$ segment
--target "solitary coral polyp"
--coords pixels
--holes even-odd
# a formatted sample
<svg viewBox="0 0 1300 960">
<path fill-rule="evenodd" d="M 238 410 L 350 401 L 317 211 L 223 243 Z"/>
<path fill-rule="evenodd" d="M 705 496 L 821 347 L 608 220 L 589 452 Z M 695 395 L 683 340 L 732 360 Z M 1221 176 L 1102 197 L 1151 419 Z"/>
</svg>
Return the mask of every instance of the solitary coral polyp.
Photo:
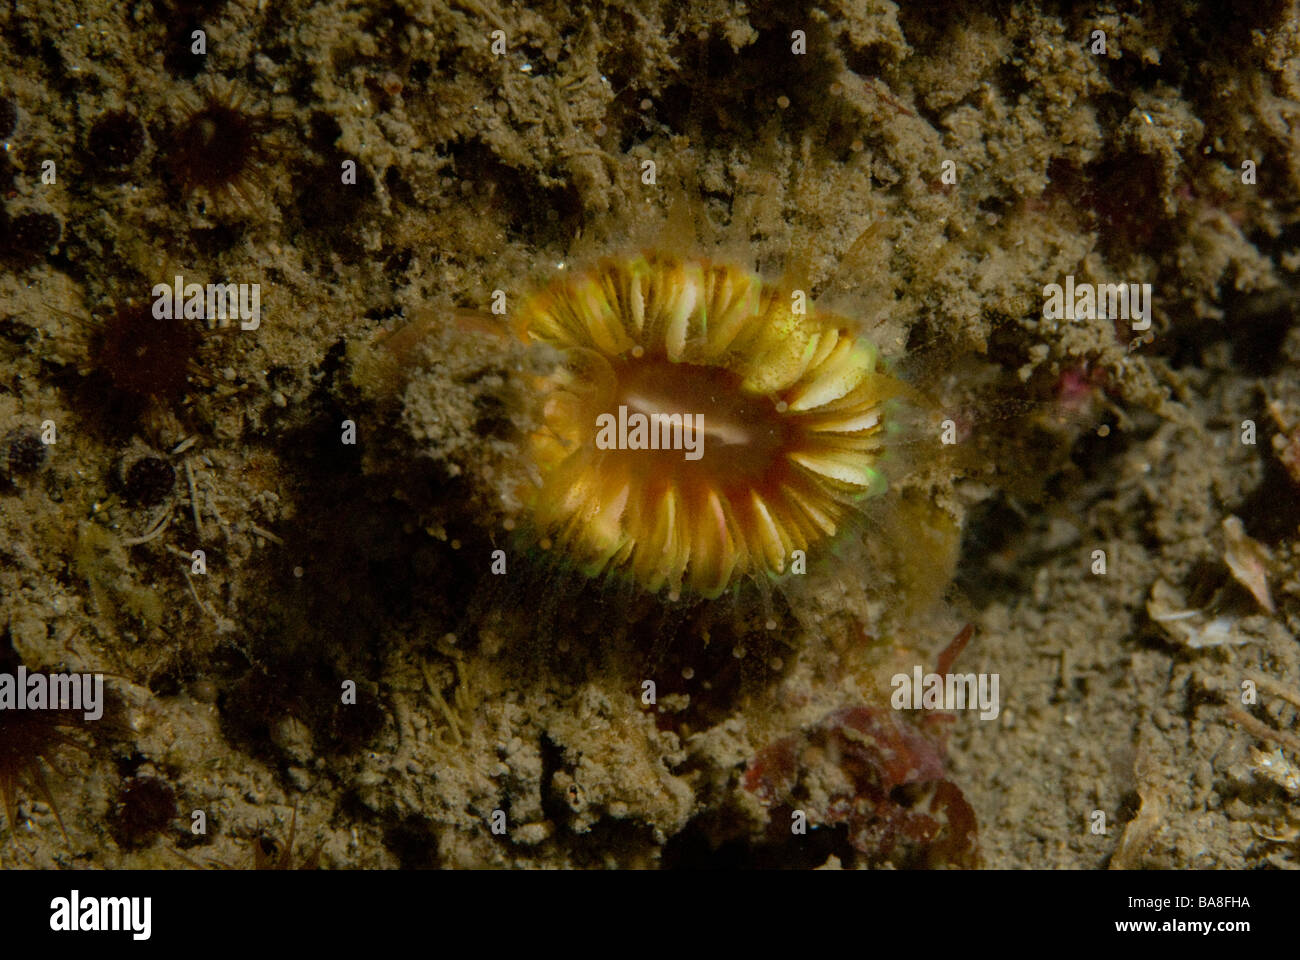
<svg viewBox="0 0 1300 960">
<path fill-rule="evenodd" d="M 837 533 L 860 501 L 885 487 L 878 468 L 884 404 L 892 393 L 891 379 L 877 372 L 878 350 L 827 313 L 800 310 L 797 297 L 736 266 L 649 252 L 623 260 L 604 259 L 591 272 L 557 281 L 525 303 L 516 321 L 520 334 L 559 350 L 564 361 L 540 384 L 546 397 L 542 428 L 531 437 L 531 452 L 542 480 L 529 499 L 537 534 L 574 559 L 586 575 L 629 575 L 647 590 L 714 597 L 747 576 L 778 576 L 787 570 L 794 551 L 815 549 Z M 612 448 L 598 441 L 598 418 L 638 415 L 655 424 L 679 413 L 687 425 L 680 434 L 663 428 L 661 448 Z M 702 442 L 702 455 L 693 460 L 669 439 Z"/>
<path fill-rule="evenodd" d="M 220 211 L 245 215 L 266 200 L 266 187 L 260 166 L 274 151 L 271 145 L 273 122 L 269 113 L 249 111 L 241 92 L 231 84 L 214 84 L 198 98 L 186 98 L 186 115 L 173 134 L 166 158 L 171 171 L 184 193 L 199 196 Z"/>
</svg>

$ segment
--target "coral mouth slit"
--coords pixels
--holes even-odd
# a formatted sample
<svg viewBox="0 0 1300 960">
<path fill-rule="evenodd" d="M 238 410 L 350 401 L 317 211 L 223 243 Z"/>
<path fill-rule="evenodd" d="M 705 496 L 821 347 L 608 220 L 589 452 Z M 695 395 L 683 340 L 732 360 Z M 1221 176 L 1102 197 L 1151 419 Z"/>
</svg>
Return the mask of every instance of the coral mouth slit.
<svg viewBox="0 0 1300 960">
<path fill-rule="evenodd" d="M 798 298 L 739 267 L 648 252 L 624 260 L 605 259 L 588 273 L 557 281 L 525 303 L 516 321 L 521 335 L 556 349 L 562 360 L 537 384 L 544 397 L 543 427 L 532 436 L 530 450 L 541 483 L 527 496 L 534 530 L 589 576 L 628 576 L 648 591 L 714 597 L 746 578 L 776 578 L 788 570 L 794 551 L 816 549 L 836 536 L 864 499 L 882 491 L 882 424 L 894 381 L 877 370 L 878 354 L 873 344 L 847 330 L 839 319 L 810 307 L 805 313 L 794 306 Z M 598 421 L 615 415 L 662 423 L 662 437 L 699 443 L 697 457 L 684 456 L 680 444 L 620 444 L 616 449 L 598 441 Z M 680 415 L 686 430 L 671 434 L 665 420 Z"/>
<path fill-rule="evenodd" d="M 794 431 L 769 398 L 745 395 L 741 378 L 725 369 L 649 358 L 610 365 L 618 389 L 612 404 L 648 418 L 680 416 L 687 412 L 701 417 L 698 439 L 691 433 L 687 438 L 700 446 L 701 457 L 690 461 L 674 448 L 602 451 L 613 466 L 658 473 L 687 487 L 709 485 L 738 489 L 742 484 L 760 482 L 775 472 L 782 450 L 792 445 Z M 661 431 L 652 431 L 648 443 L 657 440 Z"/>
</svg>

